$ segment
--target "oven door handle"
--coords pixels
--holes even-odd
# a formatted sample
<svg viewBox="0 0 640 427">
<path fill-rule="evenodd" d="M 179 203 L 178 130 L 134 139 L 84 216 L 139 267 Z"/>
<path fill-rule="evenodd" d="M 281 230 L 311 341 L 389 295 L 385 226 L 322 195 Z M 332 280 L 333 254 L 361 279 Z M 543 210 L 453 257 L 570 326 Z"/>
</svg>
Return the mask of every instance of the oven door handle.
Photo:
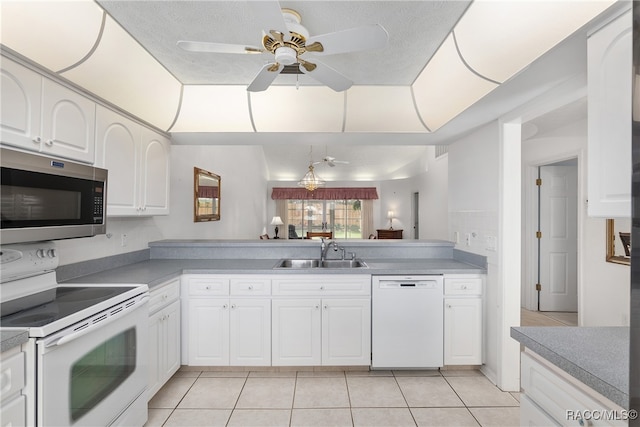
<svg viewBox="0 0 640 427">
<path fill-rule="evenodd" d="M 124 309 L 114 314 L 99 322 L 90 324 L 86 327 L 76 332 L 60 336 L 53 336 L 48 339 L 43 339 L 44 347 L 46 348 L 60 346 L 79 338 L 88 333 L 94 330 L 93 325 L 102 327 L 120 318 L 133 312 L 129 309 Z M 135 310 L 147 304 L 150 298 L 147 294 L 135 303 L 134 311 Z"/>
</svg>

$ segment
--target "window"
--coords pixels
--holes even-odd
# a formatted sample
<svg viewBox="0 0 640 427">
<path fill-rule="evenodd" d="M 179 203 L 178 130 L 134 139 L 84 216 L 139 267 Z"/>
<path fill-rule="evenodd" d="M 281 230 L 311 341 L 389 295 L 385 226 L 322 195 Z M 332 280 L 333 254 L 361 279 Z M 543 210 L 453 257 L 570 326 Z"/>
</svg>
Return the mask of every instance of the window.
<svg viewBox="0 0 640 427">
<path fill-rule="evenodd" d="M 345 239 L 362 239 L 362 205 L 361 200 L 287 200 L 287 210 L 288 224 L 295 227 L 296 234 L 301 237 L 305 236 L 308 231 L 332 231 L 334 238 Z"/>
</svg>

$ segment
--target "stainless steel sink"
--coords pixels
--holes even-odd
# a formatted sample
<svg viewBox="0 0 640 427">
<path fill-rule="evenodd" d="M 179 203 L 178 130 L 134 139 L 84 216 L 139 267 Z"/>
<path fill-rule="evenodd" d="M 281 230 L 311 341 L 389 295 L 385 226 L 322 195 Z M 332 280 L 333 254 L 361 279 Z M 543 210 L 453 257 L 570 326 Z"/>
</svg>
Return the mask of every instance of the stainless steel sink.
<svg viewBox="0 0 640 427">
<path fill-rule="evenodd" d="M 320 266 L 320 260 L 316 259 L 282 259 L 276 266 L 276 268 L 316 268 Z"/>
<path fill-rule="evenodd" d="M 362 260 L 358 259 L 350 260 L 334 260 L 334 259 L 322 261 L 318 259 L 284 259 L 279 261 L 274 268 L 308 269 L 311 268 L 337 268 L 341 269 L 350 268 L 368 268 L 367 264 Z"/>
<path fill-rule="evenodd" d="M 352 260 L 326 260 L 321 262 L 321 267 L 328 268 L 366 268 L 368 267 L 364 261 L 357 259 Z"/>
</svg>

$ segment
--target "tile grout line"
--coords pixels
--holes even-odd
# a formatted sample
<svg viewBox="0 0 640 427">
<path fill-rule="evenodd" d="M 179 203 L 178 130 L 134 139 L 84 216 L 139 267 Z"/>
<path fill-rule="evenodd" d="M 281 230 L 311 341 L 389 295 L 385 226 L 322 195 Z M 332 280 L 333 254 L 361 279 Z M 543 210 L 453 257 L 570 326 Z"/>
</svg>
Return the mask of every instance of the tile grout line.
<svg viewBox="0 0 640 427">
<path fill-rule="evenodd" d="M 463 403 L 464 407 L 476 422 L 478 425 L 482 427 L 482 425 L 480 422 L 469 408 L 466 403 L 458 393 L 456 389 L 452 386 L 447 377 L 443 375 L 443 377 L 449 386 L 460 400 Z"/>
</svg>

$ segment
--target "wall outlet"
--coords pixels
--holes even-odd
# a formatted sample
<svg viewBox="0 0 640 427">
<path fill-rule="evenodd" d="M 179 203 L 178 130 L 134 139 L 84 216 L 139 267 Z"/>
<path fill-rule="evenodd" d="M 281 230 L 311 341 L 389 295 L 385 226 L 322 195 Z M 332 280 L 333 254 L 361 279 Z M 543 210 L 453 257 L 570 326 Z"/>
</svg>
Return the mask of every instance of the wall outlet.
<svg viewBox="0 0 640 427">
<path fill-rule="evenodd" d="M 486 236 L 486 245 L 485 243 L 486 250 L 491 251 L 497 251 L 497 237 L 493 236 Z"/>
<path fill-rule="evenodd" d="M 127 234 L 122 234 L 121 237 L 121 246 L 123 247 L 127 246 L 128 240 Z"/>
</svg>

